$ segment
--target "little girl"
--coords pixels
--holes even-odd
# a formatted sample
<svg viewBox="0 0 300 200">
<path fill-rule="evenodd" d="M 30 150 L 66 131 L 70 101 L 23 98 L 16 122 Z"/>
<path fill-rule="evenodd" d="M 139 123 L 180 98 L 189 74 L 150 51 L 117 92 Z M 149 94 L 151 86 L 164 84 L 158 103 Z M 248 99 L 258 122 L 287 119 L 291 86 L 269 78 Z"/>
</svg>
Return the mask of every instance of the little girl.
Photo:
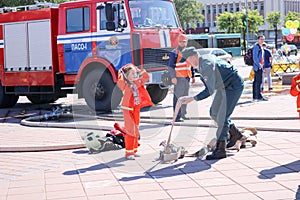
<svg viewBox="0 0 300 200">
<path fill-rule="evenodd" d="M 300 118 L 300 72 L 299 74 L 293 77 L 291 86 L 290 90 L 290 94 L 293 96 L 297 96 L 297 111 L 299 114 L 299 120 Z M 300 69 L 300 66 L 299 67 Z"/>
<path fill-rule="evenodd" d="M 120 69 L 118 75 L 118 80 L 117 84 L 123 93 L 123 97 L 120 105 L 123 111 L 124 121 L 124 126 L 126 133 L 124 137 L 125 143 L 125 158 L 129 160 L 134 160 L 138 155 L 136 154 L 138 146 L 138 139 L 140 135 L 138 128 L 140 120 L 140 108 L 148 106 L 152 106 L 153 104 L 149 95 L 147 91 L 144 86 L 145 82 L 147 82 L 149 78 L 148 73 L 144 70 L 140 70 L 132 64 L 127 64 Z"/>
</svg>

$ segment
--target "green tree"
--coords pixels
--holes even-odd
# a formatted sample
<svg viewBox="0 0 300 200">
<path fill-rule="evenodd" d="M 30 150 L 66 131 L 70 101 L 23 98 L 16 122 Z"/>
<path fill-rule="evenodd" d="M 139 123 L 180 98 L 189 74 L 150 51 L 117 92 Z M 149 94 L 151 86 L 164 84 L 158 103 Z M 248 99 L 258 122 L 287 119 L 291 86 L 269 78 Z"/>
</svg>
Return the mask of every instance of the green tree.
<svg viewBox="0 0 300 200">
<path fill-rule="evenodd" d="M 34 4 L 34 0 L 7 0 L 3 1 L 0 1 L 0 7 L 9 7 L 18 6 L 27 5 Z"/>
<path fill-rule="evenodd" d="M 246 41 L 247 25 L 248 25 L 248 32 L 256 34 L 258 31 L 259 26 L 261 26 L 264 22 L 263 17 L 260 15 L 259 14 L 257 10 L 248 10 L 248 24 L 246 22 L 246 13 L 245 11 L 237 12 L 236 14 L 238 17 L 239 18 L 238 27 L 239 32 L 241 33 L 243 37 L 243 41 Z M 243 45 L 243 49 L 246 49 L 246 42 L 244 42 Z"/>
<path fill-rule="evenodd" d="M 77 1 L 75 0 L 45 0 L 52 3 L 57 3 L 57 4 L 69 1 Z"/>
<path fill-rule="evenodd" d="M 279 12 L 269 12 L 271 13 L 267 14 L 266 20 L 270 26 L 270 28 L 274 30 L 275 34 L 275 47 L 277 50 L 277 46 L 278 30 L 278 26 L 281 22 L 280 17 L 281 19 L 281 13 Z"/>
<path fill-rule="evenodd" d="M 225 12 L 221 14 L 217 17 L 217 24 L 218 30 L 223 31 L 226 33 L 235 33 L 239 32 L 238 26 L 239 24 L 239 19 L 237 15 L 232 13 L 226 12 Z"/>
<path fill-rule="evenodd" d="M 290 20 L 294 21 L 295 20 L 300 20 L 299 15 L 299 14 L 300 13 L 296 12 L 289 11 L 288 13 L 284 18 L 284 23 L 285 25 L 286 21 Z"/>
<path fill-rule="evenodd" d="M 35 0 L 7 0 L 3 1 L 0 1 L 0 7 L 8 7 L 19 6 L 30 5 L 35 4 Z M 56 3 L 62 3 L 70 0 L 46 0 L 47 2 Z M 44 2 L 43 0 L 39 0 L 40 2 Z"/>
<path fill-rule="evenodd" d="M 180 21 L 182 25 L 185 24 L 185 25 L 190 24 L 191 24 L 192 27 L 196 27 L 195 22 L 196 21 L 200 23 L 203 21 L 204 17 L 200 12 L 204 7 L 203 6 L 199 1 L 195 0 L 174 0 L 175 5 Z"/>
<path fill-rule="evenodd" d="M 263 17 L 259 15 L 258 11 L 256 10 L 248 10 L 248 24 L 247 23 L 245 10 L 244 10 L 240 12 L 232 13 L 226 12 L 219 15 L 217 19 L 218 29 L 227 33 L 241 33 L 242 37 L 242 41 L 246 41 L 246 36 L 247 29 L 247 25 L 249 33 L 254 32 L 252 33 L 257 33 L 258 31 L 258 27 L 262 25 L 263 23 Z M 246 49 L 246 42 L 243 42 L 243 49 Z"/>
<path fill-rule="evenodd" d="M 285 24 L 288 20 L 295 21 L 293 20 L 298 20 L 300 23 L 299 13 L 297 12 L 293 12 L 289 11 L 288 13 L 284 18 L 284 25 L 283 25 L 285 28 Z M 298 27 L 298 32 L 300 29 L 300 27 Z"/>
</svg>

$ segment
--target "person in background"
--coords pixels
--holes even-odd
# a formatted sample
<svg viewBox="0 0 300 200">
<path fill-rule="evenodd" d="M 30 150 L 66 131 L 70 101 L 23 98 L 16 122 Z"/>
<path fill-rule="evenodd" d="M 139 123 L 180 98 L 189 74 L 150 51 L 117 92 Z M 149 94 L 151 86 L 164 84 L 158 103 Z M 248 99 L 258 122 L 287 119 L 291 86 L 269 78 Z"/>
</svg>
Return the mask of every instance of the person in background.
<svg viewBox="0 0 300 200">
<path fill-rule="evenodd" d="M 149 19 L 148 12 L 147 8 L 141 8 L 140 11 L 140 17 L 137 17 L 133 19 L 135 27 L 136 26 L 151 26 L 153 23 L 152 19 L 150 17 Z"/>
<path fill-rule="evenodd" d="M 261 93 L 262 77 L 264 62 L 264 48 L 263 50 L 262 45 L 264 42 L 265 38 L 263 35 L 259 35 L 261 36 L 258 36 L 258 43 L 254 45 L 253 50 L 253 68 L 254 72 L 253 91 L 253 100 L 256 101 L 267 101 L 267 99 L 263 97 Z"/>
<path fill-rule="evenodd" d="M 183 96 L 187 96 L 189 92 L 190 84 L 190 79 L 192 79 L 192 83 L 196 82 L 195 81 L 194 75 L 194 71 L 193 67 L 187 64 L 182 57 L 182 51 L 186 48 L 188 41 L 188 39 L 186 35 L 182 34 L 178 36 L 178 46 L 170 53 L 170 57 L 168 65 L 168 69 L 171 79 L 172 84 L 174 84 L 173 108 L 173 111 L 175 111 L 176 104 L 179 98 Z M 187 113 L 186 109 L 186 105 L 182 105 L 175 120 L 176 122 L 180 122 L 186 119 L 188 119 L 186 115 Z"/>
<path fill-rule="evenodd" d="M 121 109 L 123 110 L 124 122 L 124 128 L 126 132 L 124 136 L 125 144 L 125 158 L 129 160 L 135 160 L 135 157 L 138 157 L 137 151 L 138 149 L 138 140 L 140 136 L 140 133 L 138 128 L 140 120 L 140 108 L 148 106 L 152 106 L 153 104 L 149 95 L 147 91 L 144 86 L 145 82 L 149 81 L 149 74 L 145 70 L 141 70 L 132 64 L 127 64 L 120 69 L 118 75 L 118 80 L 117 84 L 123 93 L 123 97 L 121 103 Z"/>
<path fill-rule="evenodd" d="M 299 114 L 299 121 L 300 119 L 300 72 L 299 74 L 293 77 L 291 86 L 290 90 L 290 94 L 293 96 L 297 97 L 297 111 Z M 299 68 L 300 70 L 300 66 L 299 64 Z"/>
<path fill-rule="evenodd" d="M 284 43 L 284 44 L 281 48 L 284 56 L 288 57 L 290 54 L 290 49 L 287 43 Z"/>
<path fill-rule="evenodd" d="M 273 60 L 271 52 L 267 49 L 267 45 L 268 44 L 264 43 L 262 45 L 264 52 L 264 63 L 262 77 L 261 91 L 263 92 L 264 91 L 264 87 L 265 77 L 267 77 L 268 89 L 269 92 L 273 90 L 272 85 L 271 72 L 272 66 L 272 60 Z"/>
<path fill-rule="evenodd" d="M 200 77 L 206 88 L 193 97 L 182 97 L 178 100 L 185 104 L 195 101 L 199 101 L 207 98 L 210 96 L 214 95 L 210 110 L 210 116 L 217 124 L 217 128 L 216 132 L 217 142 L 216 147 L 212 154 L 205 156 L 207 160 L 219 159 L 226 158 L 226 148 L 233 147 L 238 140 L 242 139 L 242 134 L 234 125 L 229 118 L 233 112 L 238 101 L 239 100 L 244 88 L 244 83 L 243 78 L 239 75 L 237 70 L 234 66 L 223 60 L 213 55 L 198 55 L 198 53 L 194 47 L 183 49 L 182 55 L 186 60 L 186 62 L 194 67 L 199 66 Z M 227 144 L 227 139 L 228 133 L 230 133 L 230 138 Z"/>
</svg>

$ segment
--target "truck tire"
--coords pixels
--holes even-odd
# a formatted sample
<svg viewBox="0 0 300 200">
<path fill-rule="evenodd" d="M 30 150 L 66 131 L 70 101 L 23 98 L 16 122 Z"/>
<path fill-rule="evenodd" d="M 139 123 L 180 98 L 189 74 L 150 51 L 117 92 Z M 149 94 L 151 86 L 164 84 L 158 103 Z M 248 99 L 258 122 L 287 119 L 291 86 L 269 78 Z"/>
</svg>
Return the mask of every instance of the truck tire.
<svg viewBox="0 0 300 200">
<path fill-rule="evenodd" d="M 95 69 L 88 73 L 84 78 L 82 84 L 82 93 L 85 100 L 89 107 L 94 110 L 106 112 L 116 109 L 120 102 L 122 95 L 121 91 L 120 90 L 113 81 L 110 73 L 102 69 Z"/>
<path fill-rule="evenodd" d="M 153 103 L 156 104 L 164 100 L 167 95 L 168 91 L 168 89 L 162 89 L 158 86 L 160 85 L 154 84 L 150 84 L 152 85 L 148 85 L 146 88 L 150 96 Z"/>
<path fill-rule="evenodd" d="M 0 108 L 6 108 L 13 107 L 17 102 L 19 98 L 19 96 L 10 94 L 5 94 L 4 88 L 3 87 L 1 83 L 0 84 Z"/>
<path fill-rule="evenodd" d="M 27 95 L 27 98 L 34 104 L 40 104 L 53 103 L 59 98 L 54 97 L 54 95 L 46 94 L 36 94 L 32 95 Z"/>
<path fill-rule="evenodd" d="M 8 102 L 6 103 L 6 107 L 13 107 L 17 102 L 19 98 L 19 96 L 17 95 L 9 95 L 9 99 L 10 98 Z"/>
</svg>

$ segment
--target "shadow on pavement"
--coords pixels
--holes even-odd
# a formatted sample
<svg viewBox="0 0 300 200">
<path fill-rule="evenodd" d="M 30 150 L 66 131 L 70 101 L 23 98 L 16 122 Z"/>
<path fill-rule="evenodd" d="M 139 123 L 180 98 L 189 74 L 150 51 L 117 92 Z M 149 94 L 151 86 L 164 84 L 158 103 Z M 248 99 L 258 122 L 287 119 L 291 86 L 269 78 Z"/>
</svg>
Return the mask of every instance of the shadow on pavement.
<svg viewBox="0 0 300 200">
<path fill-rule="evenodd" d="M 72 153 L 79 154 L 87 154 L 90 152 L 87 150 L 75 150 L 77 151 L 73 151 Z"/>
<path fill-rule="evenodd" d="M 215 163 L 218 160 L 210 162 L 209 163 L 209 164 L 200 160 L 196 159 L 197 160 L 175 164 L 171 166 L 152 171 L 152 168 L 156 167 L 154 166 L 150 169 L 146 171 L 144 175 L 135 176 L 129 177 L 123 177 L 118 180 L 120 181 L 124 181 L 124 182 L 137 180 L 140 179 L 145 178 L 158 179 L 172 177 L 180 175 L 196 173 L 202 171 L 207 170 L 211 168 L 211 164 Z"/>
<path fill-rule="evenodd" d="M 298 160 L 299 161 L 294 161 L 294 162 L 283 165 L 269 169 L 263 170 L 261 171 L 259 176 L 257 176 L 261 179 L 271 179 L 275 177 L 277 175 L 288 173 L 299 173 L 300 171 L 300 161 Z"/>
<path fill-rule="evenodd" d="M 67 171 L 62 174 L 67 175 L 76 175 L 84 173 L 90 171 L 102 170 L 102 169 L 118 167 L 123 166 L 125 165 L 120 163 L 126 161 L 126 159 L 124 157 L 114 160 L 107 163 L 99 164 L 93 166 L 87 167 L 89 168 L 84 168 L 73 170 Z"/>
<path fill-rule="evenodd" d="M 300 199 L 300 185 L 298 185 L 298 189 L 296 194 L 295 199 Z"/>
<path fill-rule="evenodd" d="M 249 100 L 245 101 L 236 103 L 238 104 L 237 105 L 253 104 L 253 101 Z"/>
<path fill-rule="evenodd" d="M 263 170 L 261 171 L 259 176 L 257 176 L 261 179 L 271 179 L 276 177 L 276 175 L 284 174 L 289 173 L 299 173 L 300 171 L 300 160 L 289 163 L 285 165 L 280 165 L 280 166 L 269 169 Z M 298 185 L 298 187 L 297 191 L 295 195 L 295 199 L 297 200 L 300 199 L 300 185 Z"/>
</svg>

